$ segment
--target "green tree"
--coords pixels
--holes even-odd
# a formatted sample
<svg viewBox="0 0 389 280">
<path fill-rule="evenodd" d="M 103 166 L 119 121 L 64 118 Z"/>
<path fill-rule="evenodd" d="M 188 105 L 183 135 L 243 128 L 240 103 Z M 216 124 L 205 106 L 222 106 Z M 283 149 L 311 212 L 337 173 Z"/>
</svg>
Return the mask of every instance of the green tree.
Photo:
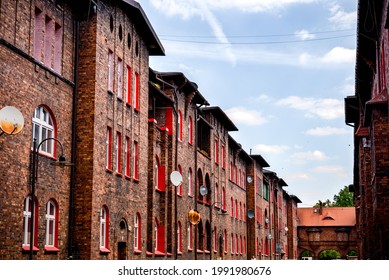
<svg viewBox="0 0 389 280">
<path fill-rule="evenodd" d="M 350 207 L 354 206 L 354 204 L 353 193 L 349 191 L 349 187 L 347 186 L 344 187 L 344 188 L 340 190 L 340 191 L 336 196 L 335 194 L 333 199 L 334 201 L 331 205 L 331 206 L 340 207 Z"/>
<path fill-rule="evenodd" d="M 340 259 L 341 256 L 339 252 L 335 250 L 324 250 L 320 252 L 318 258 L 320 260 L 325 260 Z"/>
</svg>

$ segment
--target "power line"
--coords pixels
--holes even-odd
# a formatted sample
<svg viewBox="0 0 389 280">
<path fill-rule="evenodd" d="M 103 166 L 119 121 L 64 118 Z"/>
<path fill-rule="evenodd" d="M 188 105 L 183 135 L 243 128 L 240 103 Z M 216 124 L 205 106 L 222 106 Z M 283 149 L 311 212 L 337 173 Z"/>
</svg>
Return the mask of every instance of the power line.
<svg viewBox="0 0 389 280">
<path fill-rule="evenodd" d="M 165 39 L 161 38 L 161 40 L 166 41 L 182 43 L 204 44 L 226 45 L 256 45 L 277 44 L 299 43 L 301 43 L 319 41 L 329 40 L 356 36 L 356 34 L 348 34 L 350 35 L 346 35 L 329 37 L 310 39 L 302 40 L 296 40 L 276 41 L 254 42 L 221 42 L 203 41 L 185 40 Z"/>
<path fill-rule="evenodd" d="M 298 34 L 294 33 L 287 33 L 285 34 L 279 34 L 259 35 L 227 35 L 223 38 L 257 38 L 276 37 L 280 37 L 295 36 Z M 221 38 L 221 37 L 209 35 L 159 35 L 159 37 L 164 38 L 162 37 L 169 38 L 212 38 L 216 39 Z M 342 30 L 323 31 L 313 32 L 307 32 L 307 35 L 323 34 L 332 33 L 348 32 L 352 31 L 355 32 L 355 29 L 344 29 Z"/>
</svg>

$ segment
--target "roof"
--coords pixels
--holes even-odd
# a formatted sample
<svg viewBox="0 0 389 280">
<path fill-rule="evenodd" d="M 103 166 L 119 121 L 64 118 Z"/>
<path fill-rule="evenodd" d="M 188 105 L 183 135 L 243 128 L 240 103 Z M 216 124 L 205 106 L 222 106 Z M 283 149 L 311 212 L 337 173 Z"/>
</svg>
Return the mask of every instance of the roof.
<svg viewBox="0 0 389 280">
<path fill-rule="evenodd" d="M 201 108 L 201 111 L 205 112 L 209 112 L 213 115 L 225 126 L 228 131 L 238 131 L 238 129 L 235 125 L 231 120 L 220 107 L 216 106 L 211 106 L 209 107 L 205 107 Z"/>
<path fill-rule="evenodd" d="M 356 226 L 356 216 L 355 207 L 322 207 L 322 212 L 320 215 L 319 211 L 315 212 L 313 207 L 308 208 L 297 208 L 297 214 L 299 221 L 299 226 L 307 226 L 311 227 L 313 226 L 317 227 L 334 226 Z"/>
<path fill-rule="evenodd" d="M 144 41 L 146 45 L 151 56 L 157 55 L 164 56 L 165 52 L 161 42 L 160 41 L 146 15 L 146 14 L 139 3 L 135 1 L 131 0 L 122 0 L 121 3 L 123 4 L 124 10 L 128 12 L 128 16 L 129 15 L 133 21 Z"/>
<path fill-rule="evenodd" d="M 259 155 L 251 155 L 252 158 L 262 167 L 270 167 L 270 166 L 262 156 L 258 154 Z"/>
<path fill-rule="evenodd" d="M 161 72 L 153 70 L 153 71 L 157 77 L 164 80 L 169 79 L 173 80 L 175 85 L 179 86 L 181 90 L 186 90 L 189 92 L 195 92 L 195 94 L 192 101 L 196 104 L 203 105 L 209 105 L 208 101 L 204 98 L 202 94 L 198 91 L 198 87 L 197 84 L 191 81 L 181 72 Z"/>
</svg>

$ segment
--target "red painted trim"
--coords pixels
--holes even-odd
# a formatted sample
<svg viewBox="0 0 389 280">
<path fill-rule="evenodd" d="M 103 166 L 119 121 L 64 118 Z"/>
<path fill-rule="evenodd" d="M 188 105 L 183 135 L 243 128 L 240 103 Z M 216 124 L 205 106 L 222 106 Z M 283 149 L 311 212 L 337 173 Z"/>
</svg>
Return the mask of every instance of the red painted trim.
<svg viewBox="0 0 389 280">
<path fill-rule="evenodd" d="M 57 247 L 45 246 L 44 250 L 46 251 L 44 252 L 51 253 L 55 253 L 60 251 Z"/>
<path fill-rule="evenodd" d="M 30 245 L 24 245 L 26 246 L 22 246 L 22 251 L 23 253 L 27 253 L 30 252 Z M 33 252 L 38 252 L 39 250 L 39 248 L 35 246 L 33 246 Z"/>
</svg>

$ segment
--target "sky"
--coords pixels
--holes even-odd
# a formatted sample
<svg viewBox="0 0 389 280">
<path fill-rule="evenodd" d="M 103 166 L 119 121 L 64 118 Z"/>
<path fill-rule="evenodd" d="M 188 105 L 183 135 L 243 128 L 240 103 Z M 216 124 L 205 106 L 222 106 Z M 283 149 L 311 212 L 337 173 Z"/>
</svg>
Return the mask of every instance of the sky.
<svg viewBox="0 0 389 280">
<path fill-rule="evenodd" d="M 344 97 L 354 95 L 356 40 L 357 0 L 351 0 L 139 0 L 141 5 L 164 47 L 166 56 L 150 57 L 150 68 L 163 72 L 181 72 L 190 80 L 198 85 L 200 92 L 212 106 L 219 106 L 240 130 L 229 134 L 250 154 L 261 154 L 270 165 L 267 169 L 273 171 L 289 185 L 283 189 L 302 200 L 298 207 L 311 207 L 319 201 L 331 200 L 343 187 L 352 183 L 353 159 L 353 129 L 344 122 Z"/>
</svg>

